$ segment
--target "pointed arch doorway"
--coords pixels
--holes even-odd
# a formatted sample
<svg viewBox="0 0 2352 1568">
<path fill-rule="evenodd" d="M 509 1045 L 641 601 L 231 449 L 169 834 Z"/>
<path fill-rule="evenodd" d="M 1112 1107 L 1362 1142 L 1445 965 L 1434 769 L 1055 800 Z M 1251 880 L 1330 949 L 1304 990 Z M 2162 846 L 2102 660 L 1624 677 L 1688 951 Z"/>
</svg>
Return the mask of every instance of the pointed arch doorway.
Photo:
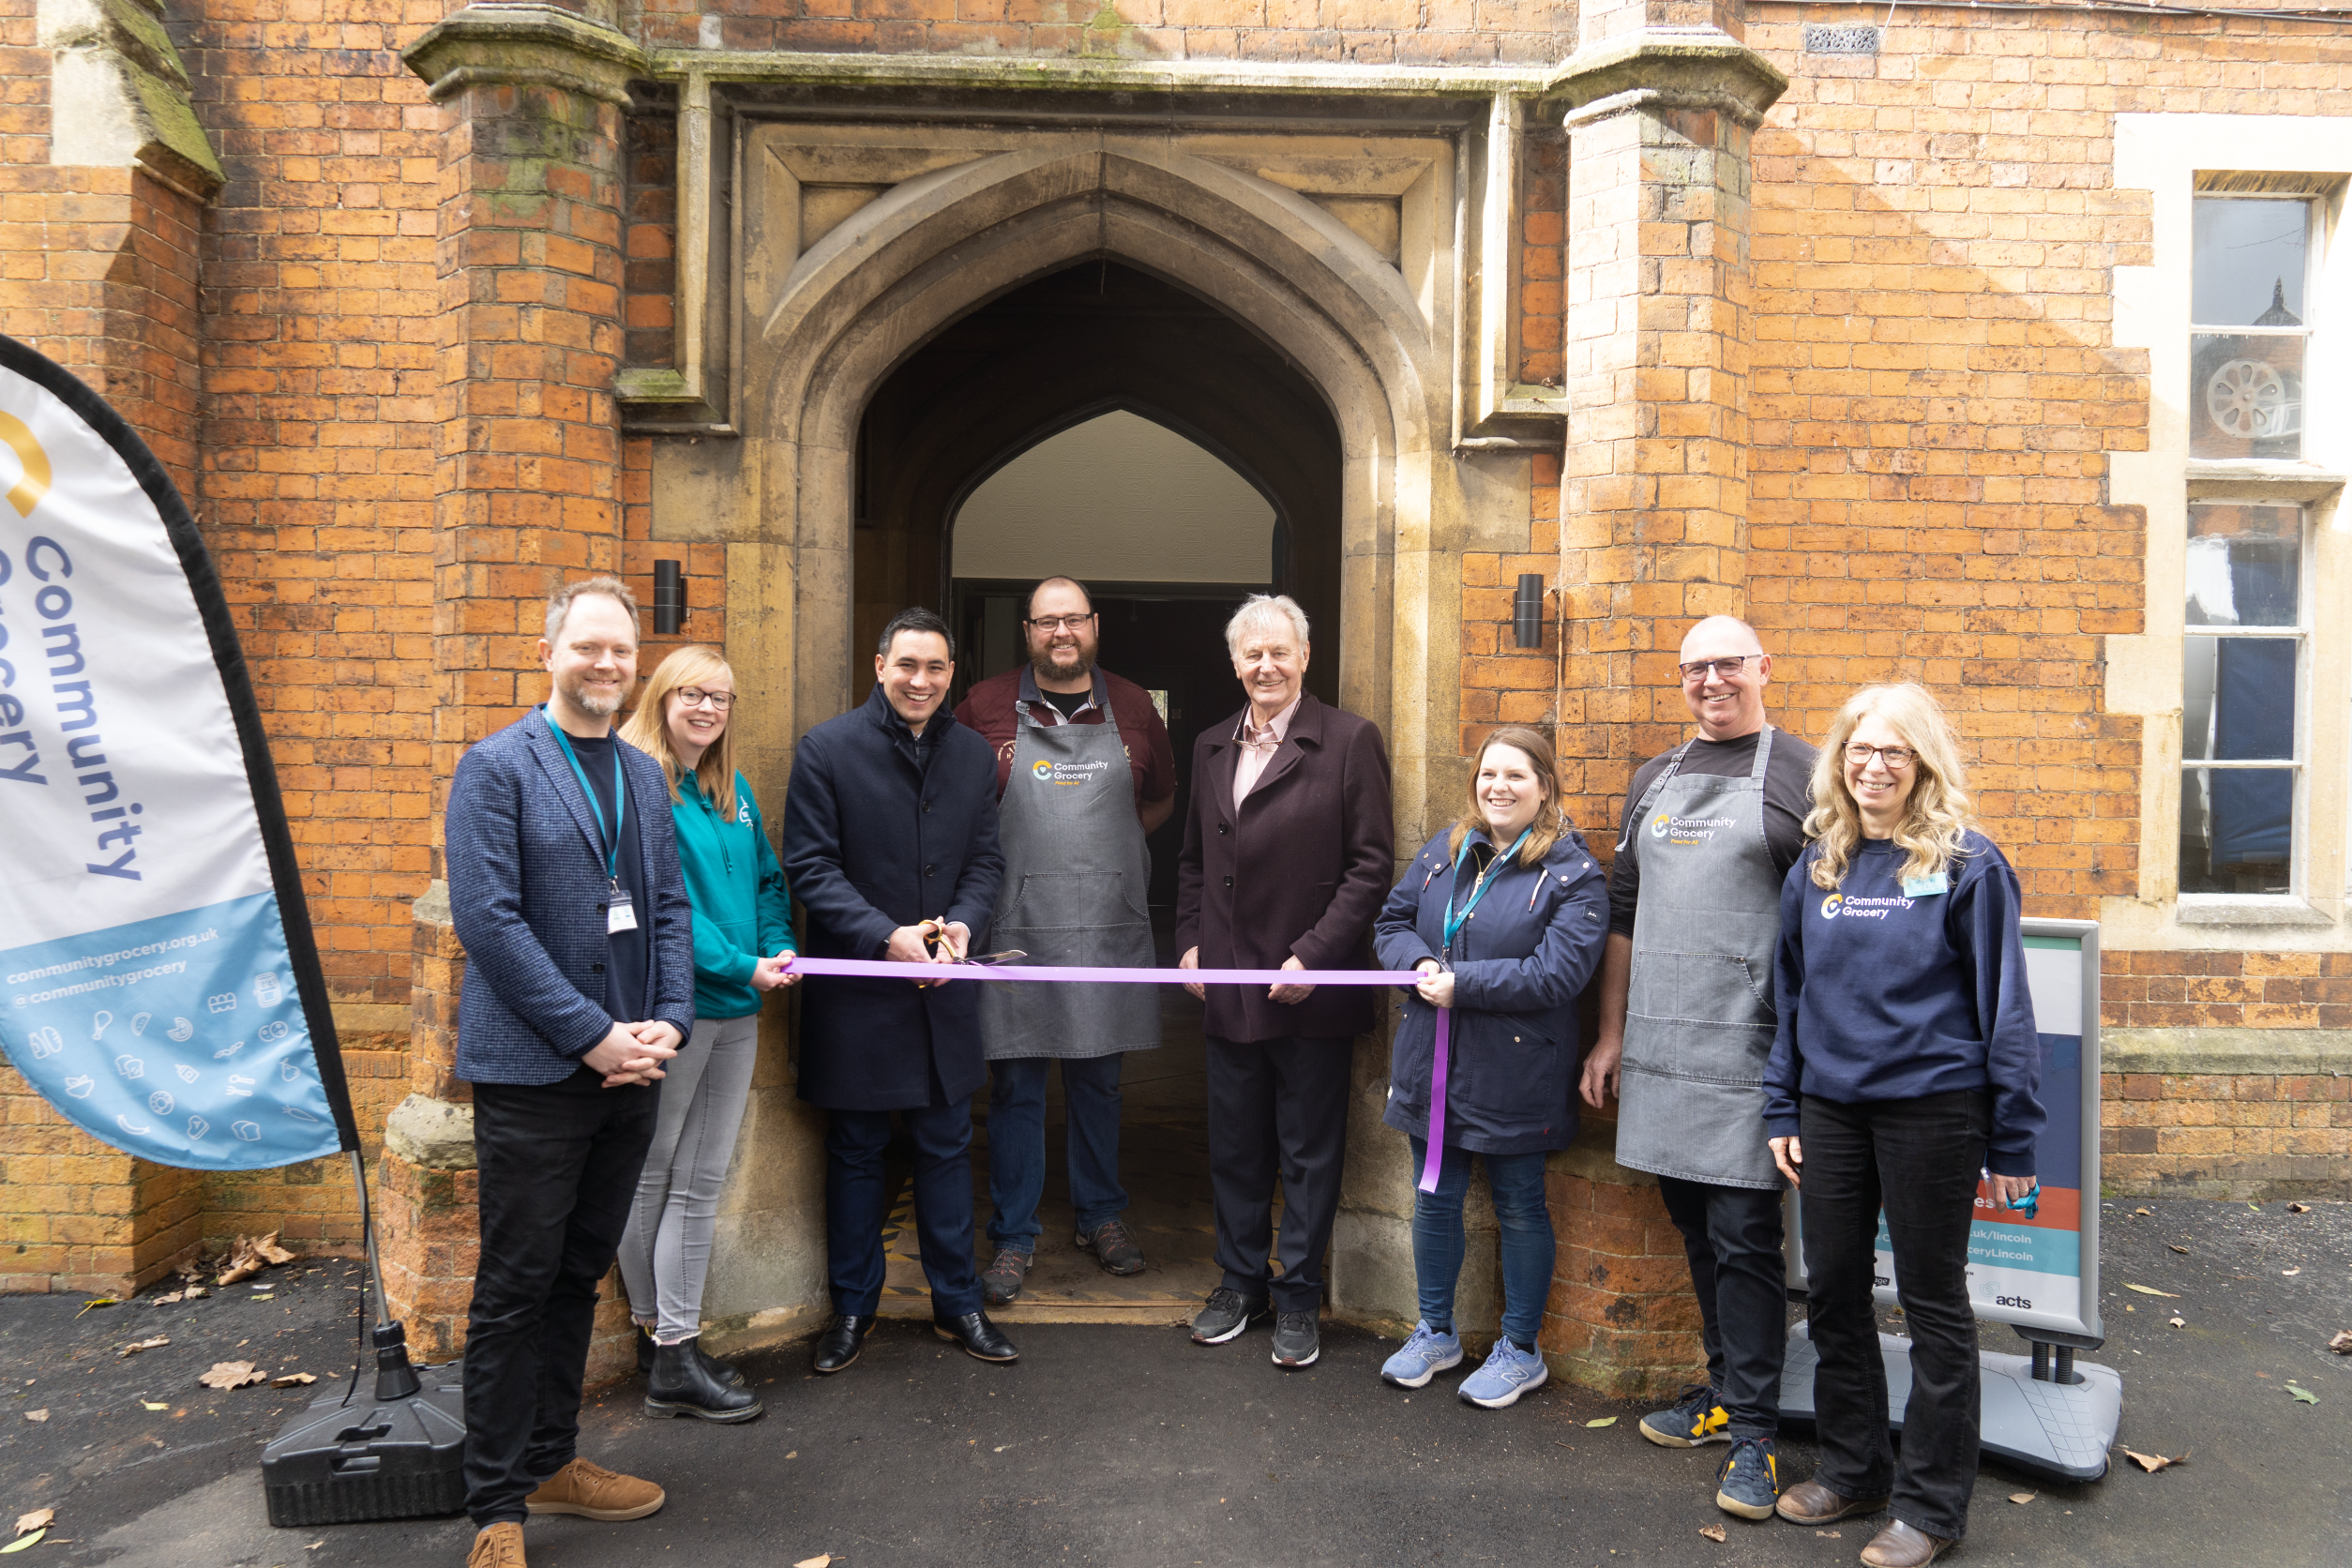
<svg viewBox="0 0 2352 1568">
<path fill-rule="evenodd" d="M 1342 455 L 1338 430 L 1320 394 L 1286 358 L 1214 304 L 1125 262 L 1096 256 L 1020 285 L 944 327 L 894 370 L 868 403 L 859 434 L 855 646 L 866 649 L 886 617 L 910 602 L 940 607 L 958 632 L 958 688 L 1018 665 L 1027 592 L 1039 577 L 1078 576 L 1094 591 L 1103 666 L 1153 691 L 1168 723 L 1179 773 L 1178 811 L 1151 838 L 1153 920 L 1171 963 L 1175 882 L 1196 735 L 1241 707 L 1221 626 L 1245 594 L 1279 590 L 1301 599 L 1316 629 L 1310 683 L 1325 701 L 1337 701 L 1341 628 L 1337 614 Z M 1115 1280 L 1073 1247 L 1059 1075 L 1048 1090 L 1044 1226 L 1026 1291 L 1006 1318 L 1182 1318 L 1214 1287 L 1199 1003 L 1171 987 L 1163 999 L 1163 1048 L 1124 1062 L 1121 1167 L 1131 1225 L 1151 1263 L 1144 1274 Z M 891 1300 L 918 1311 L 925 1300 L 910 1227 L 891 1245 Z M 986 1227 L 989 1125 L 986 1091 L 975 1105 L 974 1201 Z"/>
</svg>

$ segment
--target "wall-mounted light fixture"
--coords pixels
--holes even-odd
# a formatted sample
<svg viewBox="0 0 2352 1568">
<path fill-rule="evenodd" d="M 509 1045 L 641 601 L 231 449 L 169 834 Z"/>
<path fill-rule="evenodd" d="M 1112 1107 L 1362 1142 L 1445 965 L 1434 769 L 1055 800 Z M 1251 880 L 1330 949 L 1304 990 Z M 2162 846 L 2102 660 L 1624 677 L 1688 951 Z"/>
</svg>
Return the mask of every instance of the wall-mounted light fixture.
<svg viewBox="0 0 2352 1568">
<path fill-rule="evenodd" d="M 1543 644 L 1544 577 L 1539 573 L 1519 574 L 1514 598 L 1514 629 L 1515 646 L 1522 648 L 1540 648 Z"/>
<path fill-rule="evenodd" d="M 660 635 L 676 635 L 682 631 L 686 606 L 681 561 L 671 559 L 656 561 L 654 576 L 654 620 L 656 632 Z"/>
</svg>

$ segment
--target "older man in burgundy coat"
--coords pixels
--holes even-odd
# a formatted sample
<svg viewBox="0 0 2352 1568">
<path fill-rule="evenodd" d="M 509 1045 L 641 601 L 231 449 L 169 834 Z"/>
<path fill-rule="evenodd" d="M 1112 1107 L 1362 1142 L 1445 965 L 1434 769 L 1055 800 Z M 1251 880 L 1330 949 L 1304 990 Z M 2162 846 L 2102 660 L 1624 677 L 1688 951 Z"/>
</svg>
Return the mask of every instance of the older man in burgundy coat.
<svg viewBox="0 0 2352 1568">
<path fill-rule="evenodd" d="M 1370 967 L 1369 934 L 1394 871 L 1391 779 L 1382 739 L 1374 724 L 1321 703 L 1302 688 L 1309 655 L 1307 617 L 1288 596 L 1253 596 L 1227 626 L 1228 644 L 1249 705 L 1200 735 L 1194 752 L 1192 800 L 1180 863 L 1176 940 L 1183 967 L 1320 970 Z M 1192 1325 L 1197 1344 L 1227 1343 L 1272 1308 L 1276 1318 L 1272 1360 L 1287 1369 L 1312 1364 L 1320 1350 L 1316 1320 L 1323 1294 L 1323 1261 L 1338 1204 L 1354 1036 L 1373 1029 L 1380 994 L 1371 988 L 1193 986 L 1205 1002 L 1209 1140 L 1221 1284 Z M 1286 1201 L 1275 1273 L 1270 1273 L 1273 1187 L 1278 1172 Z"/>
</svg>

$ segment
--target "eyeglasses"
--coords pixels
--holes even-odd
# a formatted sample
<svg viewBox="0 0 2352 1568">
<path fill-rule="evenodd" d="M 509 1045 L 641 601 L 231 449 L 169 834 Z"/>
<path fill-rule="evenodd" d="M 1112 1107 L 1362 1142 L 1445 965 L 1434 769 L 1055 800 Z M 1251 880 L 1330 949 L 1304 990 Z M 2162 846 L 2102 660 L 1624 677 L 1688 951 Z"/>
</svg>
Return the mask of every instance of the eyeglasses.
<svg viewBox="0 0 2352 1568">
<path fill-rule="evenodd" d="M 676 688 L 675 695 L 684 707 L 693 708 L 707 703 L 716 711 L 727 712 L 734 701 L 733 694 L 691 686 Z"/>
<path fill-rule="evenodd" d="M 1848 763 L 1857 766 L 1866 766 L 1875 755 L 1881 759 L 1888 769 L 1898 772 L 1910 767 L 1918 754 L 1910 748 L 1900 746 L 1873 746 L 1855 742 L 1847 746 L 1843 754 Z"/>
<path fill-rule="evenodd" d="M 1748 657 L 1760 657 L 1760 655 L 1732 656 L 1679 664 L 1681 679 L 1686 683 L 1696 680 L 1703 680 L 1711 671 L 1718 678 L 1726 680 L 1741 671 Z"/>
<path fill-rule="evenodd" d="M 1026 624 L 1033 628 L 1049 635 L 1064 627 L 1074 632 L 1094 618 L 1094 612 L 1090 611 L 1085 613 L 1055 616 L 1046 616 L 1030 619 Z"/>
</svg>

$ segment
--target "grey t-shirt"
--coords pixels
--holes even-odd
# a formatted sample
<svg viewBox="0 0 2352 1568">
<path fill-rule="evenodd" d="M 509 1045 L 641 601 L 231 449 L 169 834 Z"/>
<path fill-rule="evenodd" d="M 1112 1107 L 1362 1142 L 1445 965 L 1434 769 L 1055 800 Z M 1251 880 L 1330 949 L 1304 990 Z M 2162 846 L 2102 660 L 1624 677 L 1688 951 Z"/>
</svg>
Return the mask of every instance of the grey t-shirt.
<svg viewBox="0 0 2352 1568">
<path fill-rule="evenodd" d="M 1784 878 L 1804 849 L 1802 822 L 1810 808 L 1810 779 L 1817 754 L 1816 748 L 1786 731 L 1775 730 L 1764 786 L 1765 832 L 1777 873 Z M 1634 832 L 1634 815 L 1647 791 L 1669 763 L 1671 750 L 1643 764 L 1635 774 L 1627 794 L 1610 881 L 1611 933 L 1632 937 L 1637 913 L 1640 835 Z M 1678 772 L 1678 776 L 1744 776 L 1753 770 L 1757 733 L 1721 743 L 1695 738 Z"/>
</svg>

